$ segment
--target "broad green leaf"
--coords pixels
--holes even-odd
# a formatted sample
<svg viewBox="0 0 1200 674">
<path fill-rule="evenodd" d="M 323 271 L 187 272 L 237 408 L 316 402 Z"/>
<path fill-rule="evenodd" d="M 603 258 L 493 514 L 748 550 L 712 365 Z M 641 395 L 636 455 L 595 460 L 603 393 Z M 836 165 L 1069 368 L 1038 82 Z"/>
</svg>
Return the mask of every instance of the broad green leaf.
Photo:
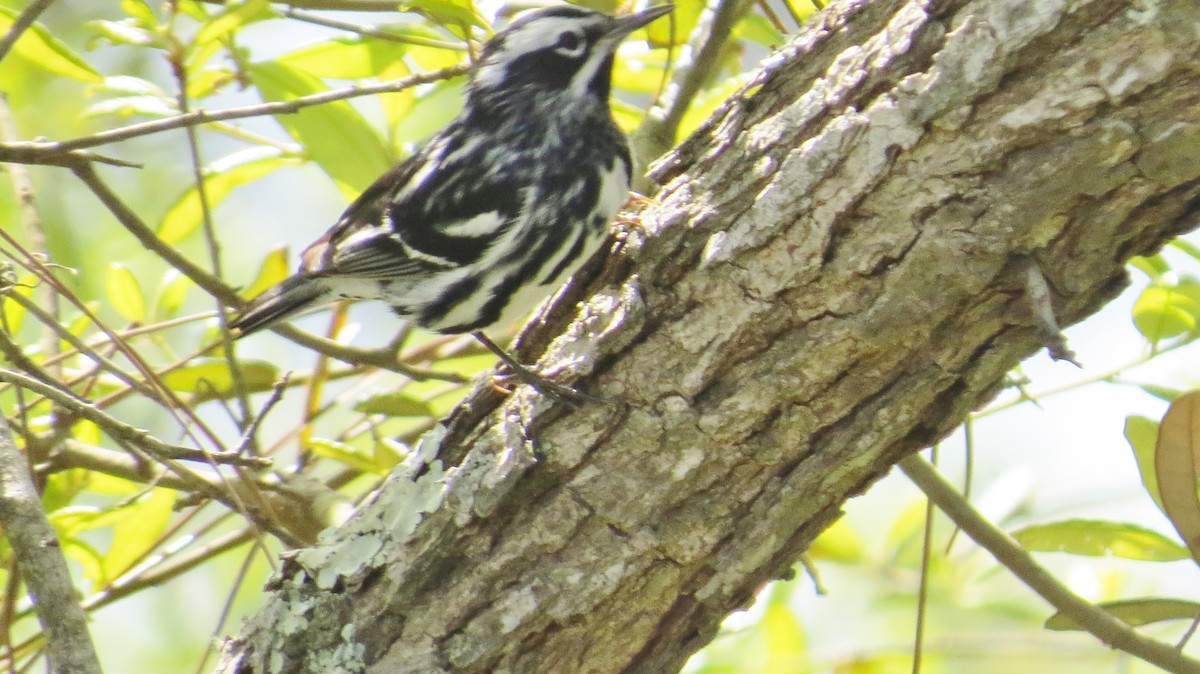
<svg viewBox="0 0 1200 674">
<path fill-rule="evenodd" d="M 657 94 L 664 86 L 663 69 L 665 65 L 664 51 L 645 54 L 636 59 L 624 59 L 617 62 L 613 70 L 613 86 L 622 91 L 640 94 Z"/>
<path fill-rule="evenodd" d="M 126 320 L 132 322 L 142 322 L 145 318 L 146 305 L 143 292 L 133 272 L 120 263 L 111 263 L 107 271 L 105 281 L 106 296 L 116 311 Z"/>
<path fill-rule="evenodd" d="M 1154 598 L 1140 598 L 1100 603 L 1096 606 L 1116 617 L 1130 626 L 1135 627 L 1170 620 L 1193 620 L 1200 616 L 1200 603 L 1176 599 Z M 1081 630 L 1074 620 L 1060 613 L 1056 613 L 1047 619 L 1044 626 L 1051 630 L 1062 631 Z"/>
<path fill-rule="evenodd" d="M 372 396 L 356 404 L 354 408 L 356 411 L 368 414 L 382 414 L 388 416 L 414 416 L 425 417 L 432 416 L 432 411 L 428 403 L 405 394 L 394 392 L 388 392 Z"/>
<path fill-rule="evenodd" d="M 1152 343 L 1192 331 L 1196 326 L 1197 317 L 1200 313 L 1200 306 L 1190 294 L 1175 288 L 1156 286 L 1150 286 L 1145 289 L 1135 303 L 1133 310 L 1133 321 L 1139 332 Z"/>
<path fill-rule="evenodd" d="M 283 166 L 298 163 L 296 159 L 279 156 L 279 151 L 273 148 L 251 148 L 213 163 L 205 172 L 205 188 L 210 208 L 214 208 L 236 188 L 259 179 Z M 199 193 L 194 186 L 186 191 L 167 212 L 158 228 L 158 236 L 167 244 L 176 245 L 197 230 L 204 220 Z"/>
<path fill-rule="evenodd" d="M 412 2 L 400 3 L 399 7 L 400 11 L 416 12 L 431 19 L 436 23 L 452 29 L 464 26 L 477 26 L 489 28 L 488 22 L 477 9 L 472 0 L 416 0 Z"/>
<path fill-rule="evenodd" d="M 705 7 L 705 2 L 677 2 L 675 6 L 675 10 L 668 15 L 657 19 L 642 29 L 650 45 L 657 47 L 665 47 L 669 45 L 680 45 L 686 43 L 697 25 L 700 16 Z M 632 40 L 638 40 L 636 32 Z"/>
<path fill-rule="evenodd" d="M 103 562 L 106 576 L 114 579 L 126 572 L 154 546 L 169 523 L 176 497 L 176 491 L 163 488 L 154 488 L 130 504 L 115 511 L 119 518 L 113 522 L 111 547 Z"/>
<path fill-rule="evenodd" d="M 1200 500 L 1197 493 L 1197 483 L 1200 476 L 1200 391 L 1194 391 L 1181 396 L 1172 403 L 1159 426 L 1158 438 L 1155 447 L 1154 470 L 1163 509 L 1196 560 L 1200 562 Z"/>
<path fill-rule="evenodd" d="M 194 283 L 176 269 L 172 268 L 165 273 L 161 282 L 156 307 L 156 315 L 164 318 L 174 316 L 182 306 L 186 298 L 188 290 Z"/>
<path fill-rule="evenodd" d="M 254 281 L 243 294 L 248 297 L 254 297 L 283 280 L 289 275 L 290 271 L 288 260 L 289 255 L 287 246 L 281 246 L 270 251 L 264 260 Z"/>
<path fill-rule="evenodd" d="M 1187 549 L 1162 534 L 1138 525 L 1106 521 L 1073 519 L 1058 522 L 1029 526 L 1013 533 L 1013 537 L 1027 550 L 1049 552 L 1065 552 L 1078 555 L 1115 557 L 1148 561 L 1171 561 L 1189 558 Z"/>
<path fill-rule="evenodd" d="M 1172 401 L 1184 393 L 1184 392 L 1178 389 L 1150 384 L 1139 384 L 1138 387 L 1148 394 L 1155 397 L 1168 402 Z"/>
<path fill-rule="evenodd" d="M 388 469 L 378 465 L 375 459 L 347 444 L 324 438 L 312 438 L 306 445 L 307 450 L 318 456 L 336 461 L 361 472 L 383 474 Z"/>
<path fill-rule="evenodd" d="M 1156 280 L 1166 273 L 1170 271 L 1170 267 L 1166 260 L 1159 254 L 1151 256 L 1137 256 L 1130 259 L 1129 264 L 1145 274 L 1152 280 Z"/>
<path fill-rule="evenodd" d="M 195 73 L 187 79 L 187 94 L 189 99 L 196 100 L 205 98 L 218 92 L 227 85 L 235 81 L 235 75 L 229 70 L 225 68 L 208 68 Z"/>
<path fill-rule="evenodd" d="M 23 323 L 26 313 L 24 306 L 6 295 L 10 293 L 16 293 L 27 299 L 32 297 L 33 290 L 38 280 L 31 274 L 25 274 L 17 279 L 11 288 L 7 289 L 2 299 L 3 317 L 4 322 L 0 324 L 0 329 L 7 329 L 12 335 L 18 333 Z M 0 283 L 7 283 L 7 280 L 0 280 Z"/>
<path fill-rule="evenodd" d="M 235 392 L 234 383 L 227 359 L 222 358 L 197 358 L 187 365 L 164 375 L 162 379 L 167 386 L 173 390 L 195 394 L 193 402 L 198 403 L 214 399 L 231 397 Z M 239 371 L 248 393 L 271 390 L 278 378 L 278 370 L 274 364 L 260 360 L 240 360 Z"/>
<path fill-rule="evenodd" d="M 377 98 L 383 110 L 386 123 L 388 129 L 395 129 L 401 121 L 408 116 L 411 112 L 416 100 L 415 88 L 410 88 L 399 91 L 382 94 Z M 411 71 L 403 61 L 397 60 L 383 69 L 379 74 L 379 78 L 384 81 L 402 78 L 410 75 Z"/>
<path fill-rule="evenodd" d="M 106 76 L 102 83 L 90 86 L 93 91 L 110 93 L 125 94 L 135 96 L 146 96 L 169 99 L 170 95 L 158 85 L 146 79 L 127 75 Z"/>
<path fill-rule="evenodd" d="M 397 144 L 406 143 L 419 143 L 434 134 L 459 112 L 463 104 L 463 90 L 459 82 L 438 82 L 433 88 L 419 96 L 408 114 L 395 129 L 395 140 Z"/>
<path fill-rule="evenodd" d="M 104 574 L 102 555 L 90 544 L 78 538 L 60 535 L 60 544 L 64 554 L 67 558 L 76 562 L 81 566 L 84 578 L 90 581 L 96 591 L 107 584 L 109 580 Z"/>
<path fill-rule="evenodd" d="M 347 79 L 360 79 L 376 77 L 389 66 L 404 59 L 407 45 L 373 38 L 351 37 L 339 37 L 306 46 L 278 57 L 275 61 L 320 77 Z"/>
<path fill-rule="evenodd" d="M 133 19 L 137 20 L 142 26 L 154 26 L 158 24 L 158 19 L 149 5 L 145 0 L 122 0 L 120 4 L 123 11 Z"/>
<path fill-rule="evenodd" d="M 103 78 L 87 62 L 54 36 L 42 24 L 34 23 L 20 37 L 12 47 L 12 53 L 47 72 L 83 82 L 100 82 Z M 8 34 L 18 13 L 5 7 L 0 7 L 0 35 Z"/>
<path fill-rule="evenodd" d="M 347 197 L 355 197 L 393 164 L 385 145 L 357 111 L 344 100 L 304 108 L 293 114 L 278 115 L 276 119 L 305 149 L 308 157 L 317 163 L 335 182 Z M 266 101 L 285 101 L 327 90 L 325 86 L 316 78 L 290 66 L 277 63 L 260 63 L 250 66 L 250 75 Z"/>
<path fill-rule="evenodd" d="M 463 52 L 459 50 L 416 44 L 407 44 L 407 53 L 419 69 L 427 71 L 438 70 L 459 64 L 463 59 Z M 465 45 L 459 36 L 449 37 L 444 33 L 432 27 L 421 24 L 405 24 L 404 33 L 416 38 L 423 38 L 430 41 L 445 42 L 458 42 Z"/>
<path fill-rule="evenodd" d="M 83 469 L 74 469 L 55 471 L 46 476 L 41 498 L 43 506 L 46 512 L 52 512 L 68 506 L 83 489 L 88 486 L 90 472 Z"/>
<path fill-rule="evenodd" d="M 1200 247 L 1199 247 L 1183 238 L 1176 238 L 1168 245 L 1185 253 L 1194 259 L 1200 260 Z"/>
<path fill-rule="evenodd" d="M 196 45 L 204 45 L 223 38 L 230 33 L 248 24 L 276 17 L 277 13 L 272 9 L 269 0 L 247 0 L 243 2 L 230 2 L 219 12 L 213 15 L 207 23 L 196 34 L 195 41 Z"/>
<path fill-rule="evenodd" d="M 1150 419 L 1141 416 L 1132 415 L 1126 418 L 1124 434 L 1133 451 L 1141 477 L 1142 482 L 1146 490 L 1162 511 L 1163 507 L 1154 468 L 1155 445 L 1158 435 L 1158 423 Z"/>
</svg>

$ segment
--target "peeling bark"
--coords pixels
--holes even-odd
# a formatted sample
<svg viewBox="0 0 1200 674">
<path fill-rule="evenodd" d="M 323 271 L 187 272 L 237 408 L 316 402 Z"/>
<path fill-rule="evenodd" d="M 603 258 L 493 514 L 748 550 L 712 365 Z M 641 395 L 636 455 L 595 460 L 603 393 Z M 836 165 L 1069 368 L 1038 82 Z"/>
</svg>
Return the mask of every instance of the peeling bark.
<svg viewBox="0 0 1200 674">
<path fill-rule="evenodd" d="M 522 339 L 530 353 L 549 343 L 542 365 L 614 404 L 557 407 L 524 387 L 504 401 L 483 385 L 408 460 L 350 523 L 288 559 L 266 606 L 225 649 L 222 672 L 670 672 L 711 638 L 723 616 L 748 603 L 761 585 L 783 574 L 850 496 L 861 492 L 903 456 L 938 440 L 998 391 L 1008 370 L 1041 347 L 1044 327 L 1024 293 L 1031 259 L 1049 284 L 1058 321 L 1066 326 L 1096 311 L 1126 285 L 1123 262 L 1194 226 L 1200 207 L 1200 9 L 1192 0 L 851 0 L 831 9 L 764 65 L 744 91 L 653 170 L 665 187 L 588 287 L 570 287 Z"/>
</svg>

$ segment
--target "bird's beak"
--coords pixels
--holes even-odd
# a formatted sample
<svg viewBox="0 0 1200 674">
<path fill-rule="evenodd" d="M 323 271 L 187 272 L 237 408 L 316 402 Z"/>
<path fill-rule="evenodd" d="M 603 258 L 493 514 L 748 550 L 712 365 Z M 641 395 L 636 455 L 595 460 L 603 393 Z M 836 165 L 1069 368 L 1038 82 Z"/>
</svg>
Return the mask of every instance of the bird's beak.
<svg viewBox="0 0 1200 674">
<path fill-rule="evenodd" d="M 614 38 L 618 41 L 636 30 L 673 11 L 674 5 L 669 3 L 650 7 L 638 13 L 624 15 L 616 18 L 605 38 Z"/>
</svg>

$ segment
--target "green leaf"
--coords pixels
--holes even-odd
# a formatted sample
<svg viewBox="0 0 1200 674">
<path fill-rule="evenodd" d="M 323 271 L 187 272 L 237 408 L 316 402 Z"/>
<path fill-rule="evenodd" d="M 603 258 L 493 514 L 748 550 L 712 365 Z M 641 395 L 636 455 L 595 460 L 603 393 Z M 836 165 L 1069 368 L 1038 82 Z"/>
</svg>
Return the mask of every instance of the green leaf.
<svg viewBox="0 0 1200 674">
<path fill-rule="evenodd" d="M 133 19 L 134 19 L 144 26 L 154 26 L 158 25 L 158 19 L 149 5 L 145 0 L 122 0 L 120 4 L 123 11 Z"/>
<path fill-rule="evenodd" d="M 307 450 L 318 456 L 337 461 L 363 473 L 370 473 L 383 474 L 388 469 L 378 465 L 375 459 L 347 444 L 324 438 L 313 438 L 304 446 Z"/>
<path fill-rule="evenodd" d="M 1200 603 L 1176 599 L 1152 598 L 1140 598 L 1100 603 L 1096 606 L 1131 626 L 1136 627 L 1153 623 L 1171 620 L 1193 620 L 1200 616 Z M 1059 631 L 1077 631 L 1082 629 L 1070 618 L 1060 613 L 1056 613 L 1047 619 L 1044 626 L 1048 629 Z"/>
<path fill-rule="evenodd" d="M 433 413 L 428 403 L 408 395 L 396 392 L 387 392 L 370 397 L 357 403 L 354 408 L 356 411 L 368 414 L 379 414 L 396 417 L 431 417 Z"/>
<path fill-rule="evenodd" d="M 105 281 L 106 294 L 116 311 L 126 320 L 132 322 L 140 322 L 144 320 L 146 309 L 144 295 L 134 274 L 121 263 L 111 263 L 107 271 Z"/>
<path fill-rule="evenodd" d="M 265 258 L 254 281 L 244 293 L 248 297 L 254 297 L 288 277 L 290 273 L 288 261 L 288 246 L 281 246 L 272 250 Z"/>
<path fill-rule="evenodd" d="M 1065 552 L 1078 555 L 1116 557 L 1147 561 L 1173 561 L 1190 557 L 1188 550 L 1166 536 L 1152 530 L 1133 524 L 1106 521 L 1073 519 L 1058 522 L 1029 526 L 1013 533 L 1013 537 L 1027 550 L 1049 552 Z"/>
<path fill-rule="evenodd" d="M 1183 252 L 1196 260 L 1200 260 L 1200 247 L 1199 247 L 1183 238 L 1176 238 L 1168 245 Z"/>
<path fill-rule="evenodd" d="M 320 77 L 347 79 L 360 79 L 376 77 L 389 66 L 405 57 L 406 48 L 404 44 L 371 38 L 351 37 L 340 37 L 306 46 L 278 57 L 274 61 Z"/>
<path fill-rule="evenodd" d="M 20 37 L 12 47 L 12 53 L 47 72 L 83 82 L 100 82 L 104 78 L 82 58 L 51 34 L 45 27 L 38 23 L 33 23 Z M 8 33 L 18 15 L 16 11 L 0 6 L 0 36 Z"/>
<path fill-rule="evenodd" d="M 357 111 L 344 100 L 304 108 L 293 114 L 278 115 L 276 119 L 305 149 L 308 157 L 319 165 L 348 197 L 355 197 L 391 166 L 392 162 L 385 145 Z M 265 99 L 271 101 L 285 101 L 327 90 L 317 78 L 294 68 L 280 63 L 260 63 L 250 66 L 251 77 Z M 446 120 L 440 119 L 439 126 Z"/>
<path fill-rule="evenodd" d="M 1145 289 L 1135 303 L 1133 310 L 1133 321 L 1139 332 L 1152 343 L 1189 332 L 1195 329 L 1200 307 L 1190 293 L 1184 292 L 1177 288 L 1158 286 L 1150 286 Z"/>
<path fill-rule="evenodd" d="M 185 301 L 188 290 L 194 285 L 191 280 L 172 267 L 165 273 L 161 282 L 156 307 L 156 315 L 160 317 L 170 317 L 176 314 Z"/>
<path fill-rule="evenodd" d="M 764 674 L 791 674 L 809 670 L 809 660 L 806 634 L 802 623 L 788 605 L 792 584 L 779 583 L 772 591 L 761 621 L 761 627 L 766 638 L 766 660 L 758 671 Z"/>
<path fill-rule="evenodd" d="M 112 527 L 112 544 L 103 562 L 106 577 L 115 578 L 126 572 L 154 547 L 169 523 L 176 498 L 176 491 L 156 487 L 132 503 L 115 511 L 119 518 L 114 521 Z"/>
<path fill-rule="evenodd" d="M 126 118 L 136 115 L 158 118 L 170 117 L 178 113 L 178 108 L 171 100 L 150 96 L 129 96 L 112 98 L 99 101 L 88 106 L 80 113 L 82 118 L 91 118 L 105 116 L 111 116 Z"/>
<path fill-rule="evenodd" d="M 652 47 L 665 47 L 669 45 L 680 45 L 685 43 L 693 32 L 706 5 L 702 2 L 681 2 L 675 4 L 675 10 L 665 17 L 657 19 L 641 30 L 645 32 L 647 40 Z"/>
<path fill-rule="evenodd" d="M 1131 415 L 1126 418 L 1124 434 L 1134 453 L 1143 484 L 1146 490 L 1161 510 L 1163 506 L 1154 469 L 1155 445 L 1158 434 L 1158 422 L 1141 416 Z"/>
<path fill-rule="evenodd" d="M 230 397 L 235 393 L 234 382 L 227 359 L 221 358 L 197 358 L 187 365 L 164 375 L 162 380 L 170 389 L 195 394 L 193 402 L 198 403 L 210 400 Z M 275 365 L 263 360 L 240 360 L 239 370 L 246 389 L 249 393 L 271 390 L 278 378 L 278 370 Z"/>
<path fill-rule="evenodd" d="M 236 188 L 264 177 L 282 166 L 299 163 L 297 159 L 281 156 L 278 149 L 258 147 L 238 152 L 210 165 L 205 171 L 205 188 L 210 208 L 214 208 Z M 203 212 L 198 190 L 193 186 L 186 191 L 167 212 L 158 228 L 157 234 L 167 244 L 176 245 L 196 231 L 203 221 Z"/>
<path fill-rule="evenodd" d="M 226 68 L 211 68 L 202 70 L 190 76 L 187 81 L 187 94 L 189 99 L 196 100 L 202 99 L 218 92 L 226 86 L 236 80 L 234 74 Z"/>
<path fill-rule="evenodd" d="M 413 105 L 410 112 L 395 129 L 395 143 L 416 142 L 423 141 L 445 126 L 446 120 L 453 118 L 463 106 L 463 90 L 461 84 L 456 81 L 436 83 L 432 89 L 421 94 Z"/>
<path fill-rule="evenodd" d="M 1129 264 L 1145 274 L 1152 280 L 1156 280 L 1164 274 L 1170 271 L 1170 266 L 1161 255 L 1157 254 L 1152 256 L 1135 256 L 1129 260 Z"/>
<path fill-rule="evenodd" d="M 3 317 L 4 322 L 0 324 L 0 329 L 7 329 L 9 333 L 15 335 L 20 329 L 26 315 L 26 308 L 6 294 L 11 293 L 16 293 L 27 299 L 32 298 L 33 290 L 38 281 L 32 274 L 26 274 L 18 278 L 2 299 Z M 7 280 L 0 279 L 0 283 L 7 283 Z"/>
<path fill-rule="evenodd" d="M 133 18 L 120 21 L 97 20 L 88 22 L 88 26 L 95 30 L 97 34 L 97 39 L 105 39 L 114 44 L 165 49 L 169 46 L 157 33 L 142 26 Z"/>
<path fill-rule="evenodd" d="M 418 13 L 429 18 L 438 24 L 451 28 L 463 26 L 478 26 L 490 29 L 488 22 L 476 8 L 472 0 L 416 0 L 412 2 L 399 4 L 399 11 Z"/>
<path fill-rule="evenodd" d="M 863 545 L 859 536 L 845 518 L 841 518 L 817 537 L 809 548 L 807 553 L 813 560 L 852 564 L 862 561 L 864 557 Z"/>
<path fill-rule="evenodd" d="M 218 40 L 248 24 L 277 17 L 277 13 L 271 8 L 269 0 L 247 0 L 243 2 L 229 2 L 221 11 L 214 14 L 206 24 L 196 33 L 195 44 L 202 45 Z"/>
<path fill-rule="evenodd" d="M 735 35 L 740 38 L 752 41 L 767 47 L 776 47 L 782 44 L 786 38 L 771 21 L 764 15 L 756 13 L 749 13 L 738 24 L 735 30 Z"/>
</svg>

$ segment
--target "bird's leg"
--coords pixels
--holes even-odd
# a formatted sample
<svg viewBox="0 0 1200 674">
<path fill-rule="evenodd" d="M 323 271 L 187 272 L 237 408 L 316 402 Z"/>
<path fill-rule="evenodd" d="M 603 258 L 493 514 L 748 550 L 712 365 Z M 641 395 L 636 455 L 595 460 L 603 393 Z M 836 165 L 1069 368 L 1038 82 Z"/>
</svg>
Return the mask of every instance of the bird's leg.
<svg viewBox="0 0 1200 674">
<path fill-rule="evenodd" d="M 529 385 L 541 393 L 557 400 L 574 403 L 593 402 L 603 402 L 599 399 L 579 392 L 570 387 L 553 382 L 539 375 L 517 361 L 502 348 L 497 345 L 481 331 L 471 333 L 480 343 L 499 358 L 512 370 L 514 375 L 524 383 Z"/>
</svg>

